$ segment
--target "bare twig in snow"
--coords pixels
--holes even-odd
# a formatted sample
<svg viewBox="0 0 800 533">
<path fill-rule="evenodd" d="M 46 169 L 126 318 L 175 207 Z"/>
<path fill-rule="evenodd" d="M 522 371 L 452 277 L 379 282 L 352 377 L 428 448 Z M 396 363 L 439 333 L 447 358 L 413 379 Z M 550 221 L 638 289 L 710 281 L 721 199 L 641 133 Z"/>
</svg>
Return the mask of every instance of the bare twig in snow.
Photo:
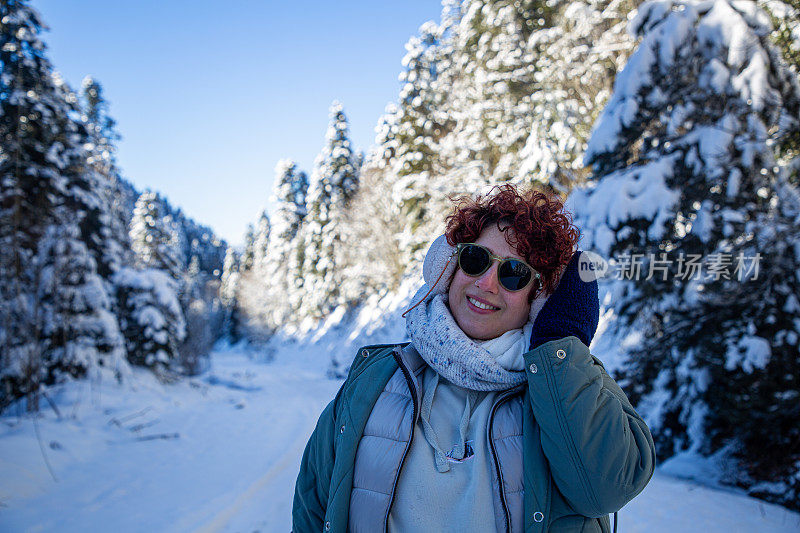
<svg viewBox="0 0 800 533">
<path fill-rule="evenodd" d="M 44 390 L 41 390 L 42 395 L 47 401 L 56 414 L 58 419 L 61 420 L 62 418 L 61 414 L 57 406 L 50 397 L 46 393 Z"/>
<path fill-rule="evenodd" d="M 159 434 L 142 436 L 135 439 L 137 441 L 162 440 L 178 439 L 180 437 L 179 433 L 165 433 L 163 434 Z"/>
<path fill-rule="evenodd" d="M 109 421 L 108 425 L 115 425 L 119 427 L 124 423 L 138 417 L 143 415 L 152 410 L 152 406 L 148 406 L 139 411 L 125 417 L 119 418 L 113 418 Z"/>
<path fill-rule="evenodd" d="M 58 482 L 47 456 L 45 451 L 43 442 L 40 433 L 38 422 L 35 416 L 32 418 L 35 430 L 35 431 L 40 448 L 46 466 L 54 481 Z"/>
<path fill-rule="evenodd" d="M 130 432 L 138 432 L 145 428 L 150 427 L 158 423 L 158 420 L 155 420 L 144 423 L 137 424 L 128 428 Z"/>
</svg>

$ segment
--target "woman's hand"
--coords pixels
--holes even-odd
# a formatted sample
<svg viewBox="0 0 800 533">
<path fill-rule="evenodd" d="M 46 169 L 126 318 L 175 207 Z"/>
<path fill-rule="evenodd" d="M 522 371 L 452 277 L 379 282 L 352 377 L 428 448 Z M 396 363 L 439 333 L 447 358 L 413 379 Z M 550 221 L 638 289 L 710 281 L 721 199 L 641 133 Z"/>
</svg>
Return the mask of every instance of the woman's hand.
<svg viewBox="0 0 800 533">
<path fill-rule="evenodd" d="M 579 267 L 581 251 L 577 250 L 574 254 L 566 268 L 555 291 L 547 300 L 535 319 L 531 337 L 531 350 L 549 341 L 575 335 L 588 347 L 591 342 L 599 323 L 599 306 L 597 281 L 586 282 L 581 279 L 579 273 Z"/>
</svg>

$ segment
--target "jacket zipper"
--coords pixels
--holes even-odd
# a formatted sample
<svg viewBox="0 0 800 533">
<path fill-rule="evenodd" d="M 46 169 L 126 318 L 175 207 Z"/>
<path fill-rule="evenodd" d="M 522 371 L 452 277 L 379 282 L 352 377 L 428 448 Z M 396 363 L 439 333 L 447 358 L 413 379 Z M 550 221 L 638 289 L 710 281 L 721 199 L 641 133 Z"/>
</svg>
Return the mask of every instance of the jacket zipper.
<svg viewBox="0 0 800 533">
<path fill-rule="evenodd" d="M 500 497 L 505 516 L 506 532 L 511 533 L 510 524 L 510 513 L 506 502 L 503 477 L 496 451 L 493 436 L 493 420 L 498 407 L 507 400 L 516 395 L 516 389 L 521 387 L 516 387 L 494 402 L 488 424 L 489 442 L 498 478 Z"/>
<path fill-rule="evenodd" d="M 409 371 L 402 362 L 399 352 L 399 348 L 393 351 L 393 355 L 407 382 L 411 393 L 413 409 L 412 412 L 412 420 L 411 433 L 402 457 L 392 486 L 392 490 L 389 503 L 384 520 L 385 524 L 385 532 L 388 533 L 388 519 L 393 503 L 398 479 L 404 462 L 414 436 L 414 430 L 416 423 L 418 410 L 416 388 L 412 377 Z"/>
</svg>

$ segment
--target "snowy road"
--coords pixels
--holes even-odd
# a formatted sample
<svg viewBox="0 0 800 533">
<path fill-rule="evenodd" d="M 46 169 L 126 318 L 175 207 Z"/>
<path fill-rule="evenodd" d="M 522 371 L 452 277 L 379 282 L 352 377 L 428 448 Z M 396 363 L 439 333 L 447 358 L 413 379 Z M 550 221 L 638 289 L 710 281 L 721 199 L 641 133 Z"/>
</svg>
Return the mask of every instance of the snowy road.
<svg viewBox="0 0 800 533">
<path fill-rule="evenodd" d="M 284 345 L 272 364 L 256 363 L 237 352 L 215 353 L 211 372 L 189 382 L 166 386 L 155 383 L 146 373 L 137 373 L 131 387 L 121 388 L 108 384 L 64 387 L 56 399 L 62 417 L 59 421 L 52 409 L 45 410 L 37 421 L 44 453 L 40 448 L 32 418 L 9 416 L 0 419 L 0 532 L 45 531 L 285 532 L 289 530 L 292 493 L 300 457 L 319 414 L 341 383 L 323 378 L 327 362 L 311 350 Z M 799 532 L 800 516 L 739 494 L 701 487 L 659 472 L 645 491 L 620 513 L 620 532 Z M 50 464 L 57 481 L 49 473 L 44 456 Z"/>
<path fill-rule="evenodd" d="M 49 474 L 30 418 L 5 418 L 0 430 L 0 531 L 256 531 L 289 531 L 291 498 L 302 450 L 321 410 L 335 393 L 340 383 L 323 378 L 321 372 L 302 371 L 299 365 L 258 365 L 239 354 L 222 354 L 215 357 L 212 372 L 190 383 L 164 387 L 137 373 L 136 391 L 120 391 L 115 386 L 101 387 L 99 406 L 89 404 L 89 386 L 73 388 L 58 401 L 64 419 L 59 421 L 49 409 L 38 422 L 46 456 L 58 481 Z M 82 394 L 75 420 L 67 418 L 75 399 Z"/>
</svg>

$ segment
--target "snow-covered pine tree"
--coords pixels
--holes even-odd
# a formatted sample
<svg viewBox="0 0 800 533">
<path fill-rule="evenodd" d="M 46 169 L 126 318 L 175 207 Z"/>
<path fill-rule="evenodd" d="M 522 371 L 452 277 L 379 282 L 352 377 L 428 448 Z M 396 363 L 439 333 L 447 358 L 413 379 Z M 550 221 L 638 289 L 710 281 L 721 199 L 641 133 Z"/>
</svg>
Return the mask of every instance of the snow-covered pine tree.
<svg viewBox="0 0 800 533">
<path fill-rule="evenodd" d="M 465 0 L 461 17 L 453 31 L 452 65 L 444 81 L 448 85 L 451 96 L 445 109 L 457 122 L 452 134 L 442 141 L 442 157 L 447 167 L 458 169 L 475 168 L 458 181 L 478 181 L 474 183 L 455 184 L 461 192 L 477 189 L 486 182 L 492 183 L 513 178 L 517 173 L 518 153 L 524 145 L 531 127 L 533 106 L 530 99 L 535 87 L 536 49 L 530 38 L 534 31 L 553 26 L 554 13 L 553 2 L 546 0 Z"/>
<path fill-rule="evenodd" d="M 140 195 L 136 202 L 130 226 L 130 237 L 138 269 L 123 268 L 111 278 L 117 285 L 117 299 L 128 350 L 128 359 L 132 364 L 149 367 L 162 377 L 166 377 L 165 372 L 181 372 L 186 370 L 182 365 L 180 347 L 186 336 L 184 309 L 190 305 L 181 240 L 178 234 L 179 224 L 169 212 L 169 208 L 164 199 L 154 192 L 146 191 Z"/>
<path fill-rule="evenodd" d="M 399 112 L 397 105 L 393 102 L 386 105 L 384 112 L 380 117 L 374 130 L 376 134 L 375 140 L 366 159 L 365 166 L 372 166 L 379 169 L 386 169 L 389 164 L 394 158 L 397 151 L 397 143 Z"/>
<path fill-rule="evenodd" d="M 204 253 L 197 238 L 193 238 L 190 247 L 190 262 L 181 282 L 183 289 L 179 299 L 186 326 L 186 335 L 179 347 L 181 373 L 194 375 L 206 368 L 209 355 L 215 341 L 222 336 L 222 322 L 224 318 L 219 297 L 219 282 L 213 274 L 202 270 L 200 256 Z"/>
<path fill-rule="evenodd" d="M 220 275 L 222 268 L 222 261 L 220 261 L 220 267 L 219 272 L 215 273 L 209 270 L 209 266 L 203 267 L 204 262 L 208 264 L 209 255 L 207 246 L 203 246 L 198 238 L 193 238 L 190 247 L 190 261 L 184 276 L 185 296 L 188 300 L 201 299 L 205 301 L 208 305 L 213 306 L 214 300 L 219 300 L 219 293 L 218 288 Z"/>
<path fill-rule="evenodd" d="M 783 57 L 794 74 L 800 76 L 800 0 L 760 0 L 759 4 L 769 13 L 774 30 L 771 35 L 772 39 L 782 52 Z M 789 181 L 796 186 L 800 186 L 800 131 L 795 133 L 783 136 L 778 147 L 778 162 L 787 170 Z"/>
<path fill-rule="evenodd" d="M 0 136 L 3 140 L 0 152 L 0 328 L 2 381 L 7 384 L 11 380 L 36 375 L 40 360 L 39 345 L 37 285 L 33 259 L 47 228 L 69 222 L 76 225 L 102 276 L 110 272 L 117 259 L 114 247 L 108 246 L 111 238 L 107 205 L 102 196 L 99 177 L 90 165 L 85 147 L 89 140 L 89 133 L 81 120 L 77 97 L 54 71 L 45 54 L 45 46 L 39 38 L 43 25 L 38 13 L 23 0 L 0 2 Z M 9 387 L 3 387 L 1 404 L 17 395 Z"/>
<path fill-rule="evenodd" d="M 148 367 L 163 379 L 169 378 L 169 374 L 183 370 L 180 366 L 179 347 L 186 335 L 184 315 L 178 300 L 178 282 L 163 270 L 152 268 L 137 270 L 124 266 L 112 276 L 112 281 L 117 289 L 117 298 L 122 329 L 126 342 L 128 361 L 135 365 Z"/>
<path fill-rule="evenodd" d="M 242 262 L 246 260 L 251 264 L 249 269 L 240 271 L 235 292 L 235 303 L 240 334 L 248 339 L 249 343 L 258 345 L 266 341 L 274 328 L 269 322 L 269 317 L 275 308 L 283 306 L 286 299 L 279 291 L 274 297 L 269 295 L 269 288 L 278 283 L 272 270 L 273 265 L 266 262 L 266 258 L 269 251 L 271 224 L 265 209 L 260 216 L 257 228 L 252 235 L 247 236 L 247 242 Z M 249 230 L 253 228 L 250 224 Z"/>
<path fill-rule="evenodd" d="M 800 279 L 797 274 L 800 270 L 800 192 L 780 174 L 772 178 L 769 209 L 755 214 L 746 224 L 746 233 L 732 243 L 731 250 L 735 265 L 749 269 L 750 279 L 744 283 L 736 277 L 712 279 L 706 282 L 698 309 L 676 314 L 676 321 L 696 320 L 688 335 L 690 340 L 696 342 L 695 366 L 711 380 L 701 397 L 707 407 L 706 422 L 710 451 L 728 446 L 745 470 L 728 479 L 749 490 L 750 494 L 800 510 L 800 317 Z M 763 449 L 781 450 L 780 454 L 764 454 Z"/>
<path fill-rule="evenodd" d="M 127 227 L 130 216 L 123 200 L 124 192 L 121 175 L 116 159 L 116 142 L 122 138 L 116 130 L 116 122 L 109 114 L 109 105 L 105 98 L 102 85 L 88 75 L 82 82 L 81 93 L 81 104 L 85 125 L 89 133 L 88 162 L 101 178 L 98 182 L 99 194 L 105 203 L 109 218 L 110 234 L 107 242 L 103 244 L 103 254 L 107 256 L 108 271 L 105 275 L 109 275 L 121 266 L 133 264 L 134 260 Z"/>
<path fill-rule="evenodd" d="M 96 154 L 99 160 L 106 168 L 105 174 L 111 174 L 112 170 L 116 170 L 116 148 L 115 143 L 122 138 L 116 130 L 116 122 L 109 114 L 109 105 L 105 98 L 102 85 L 96 80 L 90 76 L 86 76 L 82 81 L 81 88 L 81 96 L 82 104 L 86 117 L 86 121 L 90 126 L 90 133 L 95 142 Z"/>
<path fill-rule="evenodd" d="M 189 299 L 203 299 L 203 294 L 204 276 L 202 276 L 199 265 L 199 256 L 194 252 L 191 257 L 185 277 L 185 284 L 187 288 L 186 294 Z"/>
<path fill-rule="evenodd" d="M 39 271 L 38 300 L 41 305 L 40 319 L 42 368 L 41 377 L 43 384 L 53 384 L 69 377 L 82 377 L 90 373 L 101 376 L 103 371 L 120 379 L 127 369 L 124 341 L 116 317 L 112 315 L 110 298 L 102 281 L 96 270 L 96 265 L 85 244 L 81 241 L 78 229 L 72 223 L 60 226 L 51 227 L 40 242 L 36 264 Z"/>
<path fill-rule="evenodd" d="M 220 298 L 225 307 L 233 304 L 235 297 L 236 280 L 238 276 L 238 258 L 236 252 L 232 247 L 228 247 L 225 258 L 222 275 L 221 275 Z"/>
<path fill-rule="evenodd" d="M 184 271 L 188 268 L 189 260 L 191 253 L 191 239 L 194 237 L 190 235 L 188 230 L 194 226 L 196 230 L 197 224 L 183 213 L 182 208 L 173 208 L 166 197 L 159 197 L 162 201 L 164 215 L 164 222 L 174 237 L 175 244 L 175 248 L 180 266 Z"/>
<path fill-rule="evenodd" d="M 287 283 L 300 275 L 303 259 L 292 253 L 296 248 L 295 241 L 300 231 L 301 226 L 307 214 L 307 196 L 309 184 L 306 173 L 297 169 L 295 162 L 290 160 L 280 160 L 277 165 L 275 171 L 278 177 L 275 181 L 273 193 L 276 206 L 275 210 L 273 231 L 274 235 L 274 242 L 270 244 L 268 256 L 274 256 L 275 264 L 282 264 L 287 266 L 292 275 L 287 275 Z"/>
<path fill-rule="evenodd" d="M 194 256 L 198 257 L 200 271 L 218 280 L 221 274 L 227 247 L 227 243 L 216 236 L 211 228 L 204 226 L 185 216 L 179 211 L 173 214 L 173 219 L 181 234 L 180 242 L 182 251 L 181 256 L 189 259 Z M 189 263 L 187 261 L 186 269 Z"/>
<path fill-rule="evenodd" d="M 392 117 L 387 117 L 385 124 L 391 120 L 394 127 L 387 128 L 386 133 L 391 132 L 391 137 L 384 141 L 392 146 L 388 172 L 394 179 L 391 194 L 407 224 L 404 234 L 411 239 L 400 239 L 401 253 L 412 254 L 423 248 L 429 239 L 429 235 L 417 235 L 422 224 L 428 220 L 431 203 L 430 190 L 434 188 L 433 177 L 441 172 L 441 167 L 438 163 L 438 142 L 454 125 L 442 108 L 447 93 L 437 82 L 440 71 L 447 68 L 448 61 L 447 52 L 448 48 L 441 43 L 442 29 L 433 22 L 427 22 L 419 28 L 418 35 L 412 37 L 405 46 L 407 52 L 402 62 L 404 69 L 400 75 L 401 87 L 398 104 Z M 388 153 L 388 145 L 383 150 Z"/>
<path fill-rule="evenodd" d="M 252 270 L 254 264 L 255 250 L 256 231 L 252 223 L 248 223 L 247 230 L 245 236 L 245 243 L 240 262 L 240 272 L 246 272 Z"/>
<path fill-rule="evenodd" d="M 340 245 L 341 219 L 349 201 L 358 189 L 358 170 L 348 134 L 347 120 L 341 104 L 335 101 L 330 108 L 330 124 L 326 134 L 326 144 L 316 161 L 316 167 L 312 176 L 307 199 L 308 215 L 305 226 L 303 280 L 303 297 L 301 315 L 321 317 L 341 303 L 338 292 L 341 273 L 336 270 L 335 259 Z"/>
<path fill-rule="evenodd" d="M 128 242 L 124 235 L 119 234 L 123 229 L 119 221 L 113 217 L 120 214 L 112 212 L 112 199 L 113 193 L 108 178 L 100 173 L 93 163 L 93 139 L 88 125 L 82 118 L 78 97 L 59 75 L 55 74 L 53 80 L 56 87 L 69 107 L 69 120 L 71 141 L 81 148 L 69 153 L 66 161 L 65 174 L 71 182 L 64 200 L 65 214 L 69 222 L 76 221 L 81 234 L 81 238 L 96 261 L 98 272 L 105 280 L 127 260 L 125 252 Z"/>
<path fill-rule="evenodd" d="M 768 176 L 770 185 L 767 190 L 769 210 L 758 212 L 749 224 L 747 237 L 733 242 L 734 256 L 763 257 L 757 277 L 746 285 L 722 278 L 705 283 L 706 298 L 701 300 L 703 321 L 712 331 L 704 343 L 726 348 L 723 371 L 715 377 L 726 384 L 722 391 L 708 392 L 710 439 L 717 445 L 732 441 L 741 444 L 733 451 L 747 467 L 747 476 L 736 480 L 754 495 L 800 510 L 800 355 L 800 278 L 796 274 L 800 268 L 800 179 L 800 83 L 798 59 L 800 55 L 800 2 L 793 0 L 784 4 L 787 8 L 778 20 L 771 12 L 772 39 L 778 46 L 771 58 L 779 74 L 775 76 L 785 115 L 780 124 L 769 131 L 770 137 L 767 141 L 775 157 Z M 757 452 L 765 448 L 782 450 L 781 454 L 762 454 Z M 795 40 L 788 42 L 789 27 Z M 765 435 L 764 427 L 775 428 Z M 742 404 L 750 407 L 746 413 L 741 408 Z"/>
<path fill-rule="evenodd" d="M 204 300 L 208 306 L 213 306 L 215 301 L 219 301 L 219 280 L 222 268 L 216 273 L 208 271 L 208 267 L 203 268 L 204 256 L 207 256 L 207 249 L 202 246 L 197 238 L 192 239 L 189 265 L 185 273 L 183 284 L 186 288 L 184 292 L 184 296 L 186 300 Z M 222 265 L 222 261 L 220 261 L 220 268 Z"/>
<path fill-rule="evenodd" d="M 24 2 L 5 2 L 0 5 L 0 62 L 3 68 L 0 78 L 0 135 L 2 142 L 0 153 L 0 291 L 0 369 L 3 387 L 0 391 L 0 408 L 21 395 L 32 392 L 40 370 L 36 308 L 35 273 L 30 269 L 40 240 L 47 227 L 54 222 L 55 206 L 66 184 L 59 152 L 68 148 L 56 144 L 60 136 L 60 125 L 42 121 L 43 116 L 56 116 L 64 120 L 67 113 L 66 107 L 52 83 L 52 68 L 44 53 L 45 48 L 38 36 L 43 27 L 39 14 Z"/>
<path fill-rule="evenodd" d="M 216 331 L 218 313 L 213 310 L 213 301 L 210 305 L 206 299 L 192 299 L 184 311 L 186 335 L 178 347 L 180 366 L 179 371 L 186 375 L 196 375 L 208 368 L 209 355 L 218 336 L 219 331 Z"/>
<path fill-rule="evenodd" d="M 795 189 L 784 180 L 774 158 L 774 146 L 798 127 L 798 88 L 796 79 L 769 41 L 769 19 L 755 4 L 723 0 L 709 2 L 652 0 L 643 4 L 629 27 L 642 41 L 616 80 L 611 100 L 596 124 L 588 144 L 586 163 L 593 165 L 593 182 L 587 189 L 574 191 L 569 201 L 585 233 L 584 247 L 624 262 L 622 271 L 634 281 L 607 286 L 608 300 L 618 316 L 618 333 L 627 326 L 639 336 L 632 338 L 622 382 L 650 424 L 662 459 L 686 450 L 708 455 L 718 452 L 739 457 L 742 466 L 727 480 L 749 486 L 757 493 L 780 499 L 797 496 L 800 413 L 797 409 L 799 307 L 796 300 L 798 255 Z M 782 454 L 763 454 L 764 439 Z M 753 262 L 761 260 L 761 277 L 753 275 Z M 775 429 L 765 436 L 763 426 Z"/>
<path fill-rule="evenodd" d="M 371 296 L 384 295 L 389 291 L 396 290 L 412 263 L 405 244 L 425 238 L 410 233 L 405 217 L 399 211 L 399 206 L 386 191 L 386 178 L 385 169 L 379 169 L 367 162 L 359 175 L 360 188 L 344 214 L 339 251 L 336 262 L 341 281 L 339 288 L 341 299 L 348 304 L 358 304 Z"/>
<path fill-rule="evenodd" d="M 232 247 L 228 247 L 226 252 L 219 290 L 219 296 L 224 312 L 224 317 L 222 329 L 223 334 L 227 335 L 234 341 L 238 340 L 239 336 L 239 320 L 236 297 L 240 274 L 239 269 L 240 260 L 237 253 Z"/>
<path fill-rule="evenodd" d="M 772 38 L 782 51 L 784 59 L 795 73 L 800 72 L 800 0 L 759 0 L 759 5 L 764 8 L 770 16 L 773 28 Z"/>
<path fill-rule="evenodd" d="M 182 210 L 173 208 L 166 199 L 162 198 L 162 213 L 167 213 L 164 217 L 164 225 L 174 237 L 174 248 L 180 268 L 178 275 L 178 299 L 185 318 L 186 326 L 186 337 L 180 346 L 180 368 L 184 372 L 192 373 L 202 368 L 210 346 L 207 338 L 209 331 L 215 341 L 222 335 L 223 312 L 219 297 L 220 278 L 227 244 L 216 236 L 210 228 L 201 225 L 183 214 Z"/>
<path fill-rule="evenodd" d="M 554 13 L 552 26 L 535 29 L 528 41 L 535 52 L 534 87 L 531 96 L 533 119 L 529 136 L 519 154 L 520 159 L 517 180 L 521 182 L 549 186 L 560 192 L 567 192 L 585 178 L 587 173 L 582 160 L 592 125 L 610 96 L 616 74 L 623 66 L 634 44 L 633 39 L 627 31 L 627 16 L 641 0 L 585 0 L 570 2 L 559 1 L 551 3 Z"/>
<path fill-rule="evenodd" d="M 275 204 L 273 222 L 264 260 L 258 277 L 262 285 L 258 305 L 263 311 L 266 323 L 271 330 L 298 319 L 294 312 L 302 301 L 302 271 L 304 259 L 304 248 L 302 241 L 301 227 L 307 213 L 306 200 L 309 185 L 306 173 L 299 170 L 295 162 L 284 158 L 278 162 L 275 168 L 276 177 L 274 182 L 272 200 Z"/>
<path fill-rule="evenodd" d="M 362 300 L 366 291 L 384 292 L 387 286 L 394 286 L 405 270 L 414 268 L 415 262 L 421 261 L 423 252 L 432 234 L 440 230 L 443 216 L 450 207 L 446 195 L 458 189 L 453 176 L 446 175 L 439 155 L 442 151 L 439 141 L 445 137 L 455 125 L 455 120 L 444 104 L 452 95 L 452 77 L 448 77 L 453 51 L 453 30 L 460 16 L 460 0 L 444 0 L 440 25 L 427 21 L 407 43 L 400 80 L 402 84 L 398 102 L 388 104 L 375 129 L 376 138 L 360 174 L 364 185 L 354 199 L 345 224 L 344 268 L 358 274 L 353 277 L 346 276 L 342 287 L 347 286 L 345 299 L 350 300 L 356 295 Z M 365 241 L 377 243 L 379 249 L 358 257 L 357 244 Z M 362 263 L 369 263 L 370 269 L 357 269 Z M 356 286 L 356 279 L 361 280 L 361 287 Z"/>
<path fill-rule="evenodd" d="M 166 214 L 166 209 L 160 196 L 156 192 L 146 191 L 140 195 L 136 203 L 130 229 L 130 236 L 132 248 L 136 255 L 137 263 L 142 268 L 153 268 L 163 270 L 177 280 L 181 279 L 184 265 L 181 255 L 177 233 L 173 224 L 172 217 Z"/>
<path fill-rule="evenodd" d="M 434 123 L 433 113 L 442 97 L 433 89 L 438 73 L 437 49 L 439 42 L 439 27 L 434 23 L 429 21 L 421 26 L 417 35 L 412 37 L 405 45 L 406 53 L 402 60 L 403 70 L 399 77 L 401 87 L 397 109 L 397 127 L 395 137 L 397 144 L 393 159 L 397 174 L 402 176 L 431 170 L 436 153 L 435 138 L 439 126 Z"/>
<path fill-rule="evenodd" d="M 256 265 L 263 265 L 264 260 L 265 260 L 270 240 L 271 228 L 270 220 L 267 211 L 263 210 L 258 222 L 258 226 L 256 230 L 253 245 L 253 263 Z"/>
</svg>

